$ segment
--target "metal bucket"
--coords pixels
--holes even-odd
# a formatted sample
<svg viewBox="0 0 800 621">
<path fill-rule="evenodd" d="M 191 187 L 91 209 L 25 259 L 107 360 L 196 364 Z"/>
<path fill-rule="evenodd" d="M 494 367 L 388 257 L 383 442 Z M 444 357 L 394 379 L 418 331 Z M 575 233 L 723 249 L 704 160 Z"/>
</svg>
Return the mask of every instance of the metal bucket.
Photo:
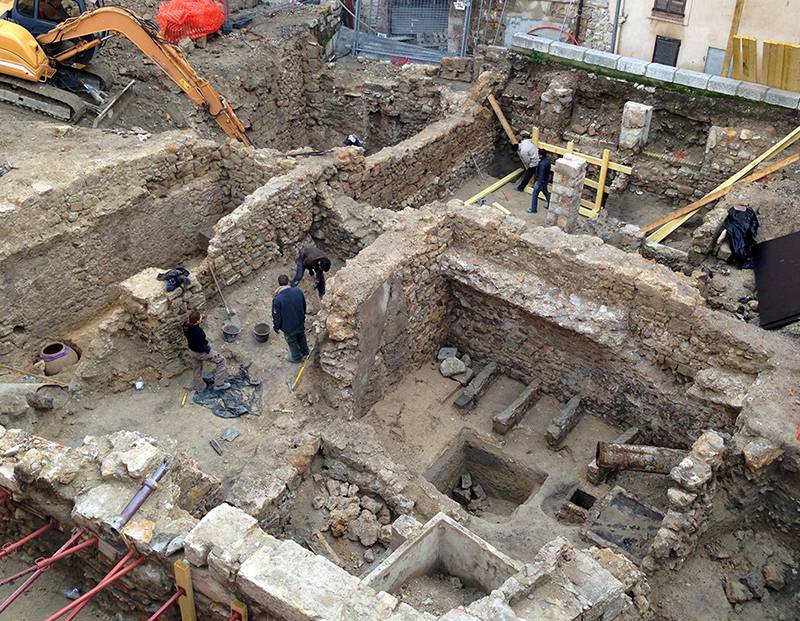
<svg viewBox="0 0 800 621">
<path fill-rule="evenodd" d="M 260 322 L 255 324 L 252 330 L 253 335 L 256 341 L 260 343 L 263 343 L 268 341 L 270 334 L 270 326 L 268 323 Z"/>
</svg>

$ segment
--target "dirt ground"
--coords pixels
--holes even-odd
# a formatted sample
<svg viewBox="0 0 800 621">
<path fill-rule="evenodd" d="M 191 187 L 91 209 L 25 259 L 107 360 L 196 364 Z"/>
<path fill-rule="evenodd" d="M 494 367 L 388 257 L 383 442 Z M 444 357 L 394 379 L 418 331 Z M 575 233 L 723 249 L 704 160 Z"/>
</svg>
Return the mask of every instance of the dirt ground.
<svg viewBox="0 0 800 621">
<path fill-rule="evenodd" d="M 401 586 L 394 594 L 402 601 L 421 611 L 436 615 L 441 615 L 458 606 L 465 606 L 487 595 L 480 589 L 464 586 L 459 578 L 442 573 L 435 573 L 416 577 Z"/>
<path fill-rule="evenodd" d="M 67 605 L 71 601 L 63 593 L 73 588 L 68 572 L 56 567 L 51 570 L 44 572 L 41 577 L 2 615 L 12 621 L 39 621 Z M 18 558 L 8 557 L 0 561 L 0 576 L 10 576 L 30 566 L 32 562 L 25 562 Z M 90 604 L 81 611 L 80 618 L 84 621 L 107 621 L 109 617 L 105 613 L 101 613 L 94 604 Z M 20 586 L 24 579 L 20 579 L 16 583 L 0 587 L 0 601 L 4 600 Z"/>
<path fill-rule="evenodd" d="M 20 426 L 45 437 L 58 438 L 61 443 L 76 445 L 86 436 L 106 434 L 122 429 L 135 430 L 154 437 L 179 439 L 181 447 L 197 460 L 203 470 L 220 477 L 226 487 L 236 476 L 269 434 L 274 422 L 281 414 L 272 410 L 293 410 L 309 407 L 305 397 L 314 386 L 305 378 L 301 380 L 294 395 L 286 384 L 294 380 L 301 367 L 283 359 L 288 350 L 283 336 L 271 331 L 268 343 L 258 343 L 250 332 L 257 321 L 271 323 L 271 302 L 279 274 L 293 275 L 294 265 L 277 265 L 260 271 L 259 276 L 243 285 L 225 288 L 225 297 L 229 306 L 237 312 L 242 322 L 242 331 L 234 343 L 223 342 L 221 330 L 226 311 L 218 296 L 212 296 L 206 312 L 205 329 L 210 342 L 226 359 L 229 370 L 234 373 L 240 364 L 251 363 L 248 371 L 251 378 L 262 380 L 262 408 L 259 415 L 246 415 L 232 419 L 219 418 L 208 409 L 192 402 L 191 371 L 187 369 L 179 376 L 146 385 L 143 390 L 135 390 L 133 386 L 124 392 L 88 397 L 77 403 L 70 403 L 66 411 L 47 414 Z M 311 328 L 321 302 L 307 274 L 302 283 L 308 306 L 306 329 L 310 348 L 315 341 Z M 224 453 L 221 457 L 211 448 L 209 441 L 220 436 L 226 428 L 233 428 L 241 434 L 232 442 L 222 442 Z M 342 264 L 334 258 L 330 278 Z M 181 405 L 183 397 L 188 394 L 185 405 Z M 206 374 L 214 368 L 207 364 Z"/>
</svg>

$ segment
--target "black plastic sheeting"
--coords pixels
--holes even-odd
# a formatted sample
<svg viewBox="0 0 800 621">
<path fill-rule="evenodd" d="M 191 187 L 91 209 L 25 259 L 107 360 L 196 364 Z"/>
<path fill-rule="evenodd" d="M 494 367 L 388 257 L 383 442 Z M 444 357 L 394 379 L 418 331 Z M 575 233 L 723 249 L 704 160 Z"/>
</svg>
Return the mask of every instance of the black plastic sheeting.
<svg viewBox="0 0 800 621">
<path fill-rule="evenodd" d="M 753 269 L 752 251 L 759 225 L 758 219 L 754 210 L 748 206 L 744 212 L 731 207 L 724 222 L 724 226 L 732 253 L 731 262 L 740 269 Z"/>
<path fill-rule="evenodd" d="M 753 250 L 754 268 L 758 300 L 759 318 L 760 326 L 766 329 L 777 329 L 800 319 L 800 232 L 797 232 L 757 244 Z"/>
<path fill-rule="evenodd" d="M 228 380 L 231 385 L 229 389 L 220 391 L 213 388 L 214 381 L 212 375 L 204 376 L 204 380 L 206 384 L 206 389 L 200 392 L 195 392 L 192 402 L 210 409 L 217 416 L 223 418 L 236 418 L 246 414 L 260 415 L 262 400 L 262 381 L 251 379 L 245 367 L 240 365 L 238 373 L 230 376 Z"/>
</svg>

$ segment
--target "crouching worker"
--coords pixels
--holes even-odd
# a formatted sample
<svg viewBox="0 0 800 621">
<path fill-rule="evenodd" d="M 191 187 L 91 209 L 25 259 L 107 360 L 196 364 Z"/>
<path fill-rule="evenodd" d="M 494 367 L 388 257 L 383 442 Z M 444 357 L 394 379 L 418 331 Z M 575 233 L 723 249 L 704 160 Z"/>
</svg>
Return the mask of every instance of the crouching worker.
<svg viewBox="0 0 800 621">
<path fill-rule="evenodd" d="M 328 272 L 331 267 L 331 261 L 322 251 L 315 247 L 307 247 L 302 250 L 298 256 L 296 264 L 297 266 L 296 273 L 290 286 L 297 287 L 307 269 L 311 275 L 316 275 L 316 282 L 315 286 L 321 299 L 325 293 L 325 281 L 324 272 Z"/>
<path fill-rule="evenodd" d="M 203 379 L 203 361 L 209 361 L 216 365 L 214 373 L 214 390 L 225 390 L 231 387 L 228 381 L 228 374 L 224 357 L 211 349 L 204 331 L 200 326 L 203 320 L 202 315 L 196 310 L 190 312 L 186 322 L 182 325 L 187 341 L 193 374 L 193 386 L 195 391 L 200 392 L 206 390 L 206 385 Z"/>
<path fill-rule="evenodd" d="M 306 301 L 302 290 L 296 287 L 290 287 L 288 276 L 282 274 L 278 279 L 279 287 L 276 289 L 272 304 L 273 327 L 276 333 L 283 331 L 285 339 L 289 348 L 289 353 L 284 356 L 286 360 L 293 363 L 299 363 L 310 353 L 307 343 L 304 324 L 306 312 Z"/>
</svg>

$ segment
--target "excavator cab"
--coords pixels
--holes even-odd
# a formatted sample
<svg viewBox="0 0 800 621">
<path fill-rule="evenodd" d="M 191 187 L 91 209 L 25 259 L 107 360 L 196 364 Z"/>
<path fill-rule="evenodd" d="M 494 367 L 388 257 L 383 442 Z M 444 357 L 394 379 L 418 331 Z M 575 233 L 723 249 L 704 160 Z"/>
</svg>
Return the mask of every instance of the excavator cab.
<svg viewBox="0 0 800 621">
<path fill-rule="evenodd" d="M 10 9 L 5 13 L 4 18 L 23 27 L 35 37 L 50 31 L 59 24 L 71 18 L 77 17 L 89 10 L 97 8 L 100 3 L 90 2 L 87 6 L 87 0 L 14 0 Z M 89 63 L 97 48 L 91 47 L 71 58 L 69 64 L 83 67 Z M 102 33 L 85 38 L 89 40 L 102 38 Z"/>
</svg>

